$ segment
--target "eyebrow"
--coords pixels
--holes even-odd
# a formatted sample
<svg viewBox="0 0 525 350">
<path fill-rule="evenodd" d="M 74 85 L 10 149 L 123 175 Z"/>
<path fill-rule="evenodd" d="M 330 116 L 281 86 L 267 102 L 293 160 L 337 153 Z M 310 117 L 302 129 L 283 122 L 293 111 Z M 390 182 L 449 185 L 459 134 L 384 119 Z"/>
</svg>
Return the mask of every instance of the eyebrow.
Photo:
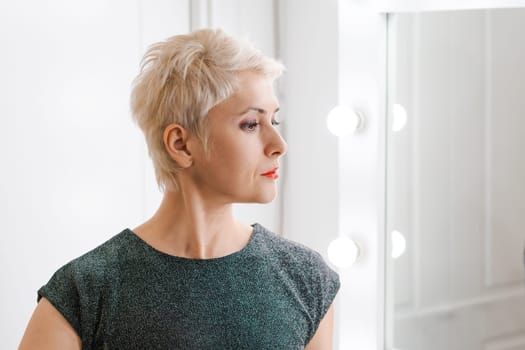
<svg viewBox="0 0 525 350">
<path fill-rule="evenodd" d="M 242 115 L 251 110 L 255 111 L 260 114 L 265 114 L 269 113 L 265 110 L 261 108 L 255 107 L 249 107 L 244 111 L 240 114 Z M 273 113 L 277 113 L 280 109 L 278 106 Z"/>
</svg>

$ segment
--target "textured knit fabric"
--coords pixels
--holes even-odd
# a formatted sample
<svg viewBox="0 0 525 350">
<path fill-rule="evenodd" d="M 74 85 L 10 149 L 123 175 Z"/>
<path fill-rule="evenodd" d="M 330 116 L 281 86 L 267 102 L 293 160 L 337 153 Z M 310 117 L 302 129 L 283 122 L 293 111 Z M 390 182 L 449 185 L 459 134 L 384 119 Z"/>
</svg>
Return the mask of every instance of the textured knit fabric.
<svg viewBox="0 0 525 350">
<path fill-rule="evenodd" d="M 149 245 L 128 228 L 95 249 L 63 266 L 52 277 L 49 282 L 38 291 L 38 300 L 45 296 L 65 318 L 81 337 L 83 349 L 183 349 L 187 350 L 228 349 L 303 349 L 312 338 L 340 287 L 339 276 L 324 261 L 320 254 L 302 245 L 274 234 L 259 224 L 254 224 L 250 242 L 240 251 L 223 257 L 210 259 L 193 259 L 173 256 L 161 252 Z"/>
</svg>

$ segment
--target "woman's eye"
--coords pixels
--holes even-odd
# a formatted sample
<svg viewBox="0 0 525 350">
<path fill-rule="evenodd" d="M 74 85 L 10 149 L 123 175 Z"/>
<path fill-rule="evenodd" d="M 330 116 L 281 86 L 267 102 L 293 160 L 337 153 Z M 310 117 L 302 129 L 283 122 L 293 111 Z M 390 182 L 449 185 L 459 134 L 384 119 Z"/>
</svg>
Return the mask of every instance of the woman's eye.
<svg viewBox="0 0 525 350">
<path fill-rule="evenodd" d="M 272 120 L 272 125 L 274 126 L 278 126 L 282 123 L 276 120 Z"/>
<path fill-rule="evenodd" d="M 259 124 L 259 123 L 255 121 L 251 121 L 249 122 L 245 122 L 241 124 L 241 128 L 244 130 L 250 131 L 254 131 L 257 127 Z"/>
</svg>

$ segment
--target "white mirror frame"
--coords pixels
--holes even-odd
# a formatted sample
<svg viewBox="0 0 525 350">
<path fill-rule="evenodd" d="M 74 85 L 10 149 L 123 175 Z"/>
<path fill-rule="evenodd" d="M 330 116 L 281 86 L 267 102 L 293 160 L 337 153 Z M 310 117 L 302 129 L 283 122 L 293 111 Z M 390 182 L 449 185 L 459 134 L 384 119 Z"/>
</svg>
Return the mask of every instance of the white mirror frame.
<svg viewBox="0 0 525 350">
<path fill-rule="evenodd" d="M 525 7 L 525 0 L 379 0 L 375 1 L 351 0 L 338 0 L 339 16 L 339 103 L 359 108 L 367 117 L 367 128 L 359 138 L 340 139 L 338 147 L 339 153 L 340 204 L 339 227 L 340 232 L 363 232 L 359 239 L 365 249 L 363 261 L 341 276 L 349 287 L 342 290 L 339 313 L 345 317 L 339 317 L 338 343 L 339 349 L 392 350 L 392 326 L 386 318 L 386 307 L 389 296 L 386 292 L 386 221 L 386 114 L 388 101 L 386 96 L 387 42 L 387 14 L 399 12 L 421 12 L 426 11 Z"/>
</svg>

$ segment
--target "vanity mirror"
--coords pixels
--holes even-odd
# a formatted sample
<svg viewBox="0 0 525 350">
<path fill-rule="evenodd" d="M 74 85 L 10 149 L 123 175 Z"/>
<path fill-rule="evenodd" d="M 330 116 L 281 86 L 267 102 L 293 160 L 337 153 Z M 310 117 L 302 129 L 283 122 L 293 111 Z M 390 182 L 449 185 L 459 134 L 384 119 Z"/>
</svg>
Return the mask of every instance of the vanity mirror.
<svg viewBox="0 0 525 350">
<path fill-rule="evenodd" d="M 508 8 L 388 14 L 388 60 L 386 234 L 387 251 L 386 264 L 386 338 L 395 350 L 466 350 L 525 349 L 525 271 L 523 263 L 525 207 L 525 8 Z"/>
</svg>

